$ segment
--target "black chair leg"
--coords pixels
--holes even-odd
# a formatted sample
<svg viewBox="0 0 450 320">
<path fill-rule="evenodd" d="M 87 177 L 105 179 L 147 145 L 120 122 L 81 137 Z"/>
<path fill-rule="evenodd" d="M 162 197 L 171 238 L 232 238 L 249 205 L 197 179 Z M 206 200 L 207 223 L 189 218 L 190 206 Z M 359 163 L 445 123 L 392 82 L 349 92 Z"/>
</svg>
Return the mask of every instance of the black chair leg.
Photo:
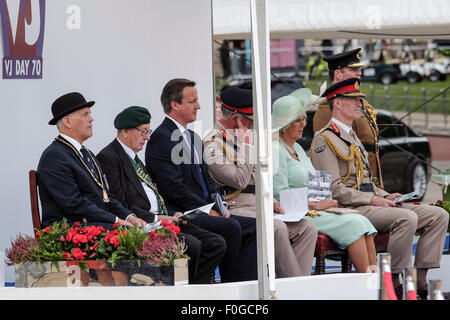
<svg viewBox="0 0 450 320">
<path fill-rule="evenodd" d="M 314 274 L 316 275 L 325 274 L 325 257 L 319 256 L 316 257 L 316 262 Z"/>
<path fill-rule="evenodd" d="M 344 255 L 340 257 L 342 258 L 341 259 L 342 273 L 350 273 L 352 270 L 352 263 L 348 255 Z"/>
</svg>

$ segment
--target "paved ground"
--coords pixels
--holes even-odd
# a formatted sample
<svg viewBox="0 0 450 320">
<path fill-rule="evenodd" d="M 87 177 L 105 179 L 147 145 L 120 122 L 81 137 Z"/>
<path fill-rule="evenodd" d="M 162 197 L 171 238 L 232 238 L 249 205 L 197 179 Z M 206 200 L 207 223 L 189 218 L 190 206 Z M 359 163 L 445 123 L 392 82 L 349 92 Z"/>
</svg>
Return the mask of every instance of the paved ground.
<svg viewBox="0 0 450 320">
<path fill-rule="evenodd" d="M 432 154 L 432 165 L 438 169 L 443 170 L 450 169 L 450 137 L 442 136 L 427 136 L 429 140 Z M 442 191 L 440 187 L 430 181 L 427 188 L 427 191 L 423 200 L 423 202 L 435 202 L 442 199 Z M 432 174 L 437 174 L 436 170 L 432 170 Z"/>
<path fill-rule="evenodd" d="M 431 114 L 427 115 L 423 113 L 414 112 L 408 117 L 403 118 L 402 121 L 416 131 L 425 134 L 439 135 L 446 136 L 450 137 L 450 115 L 438 114 Z M 398 118 L 402 118 L 407 112 L 403 112 L 396 111 L 392 113 Z"/>
</svg>

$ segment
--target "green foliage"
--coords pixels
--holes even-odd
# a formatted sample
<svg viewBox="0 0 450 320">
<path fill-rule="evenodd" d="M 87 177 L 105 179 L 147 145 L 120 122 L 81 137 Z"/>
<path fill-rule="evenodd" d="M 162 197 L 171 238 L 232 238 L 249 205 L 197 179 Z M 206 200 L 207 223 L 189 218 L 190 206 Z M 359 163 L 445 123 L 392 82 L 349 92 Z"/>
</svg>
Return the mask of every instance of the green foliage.
<svg viewBox="0 0 450 320">
<path fill-rule="evenodd" d="M 148 234 L 144 232 L 140 229 L 134 226 L 122 232 L 118 236 L 118 238 L 120 245 L 114 252 L 113 251 L 109 260 L 114 268 L 115 261 L 120 260 L 132 260 L 137 258 L 135 250 L 142 247 L 142 244 L 144 240 L 149 238 Z M 118 230 L 121 231 L 121 227 L 118 227 Z"/>
<path fill-rule="evenodd" d="M 62 255 L 66 248 L 63 248 L 63 244 L 60 240 L 62 234 L 68 231 L 69 226 L 66 219 L 64 219 L 60 222 L 54 222 L 51 226 L 47 227 L 42 230 L 36 230 L 35 235 L 39 242 L 39 245 L 33 248 L 33 252 L 36 256 L 36 262 L 38 263 L 46 261 L 59 261 L 63 260 Z"/>
</svg>

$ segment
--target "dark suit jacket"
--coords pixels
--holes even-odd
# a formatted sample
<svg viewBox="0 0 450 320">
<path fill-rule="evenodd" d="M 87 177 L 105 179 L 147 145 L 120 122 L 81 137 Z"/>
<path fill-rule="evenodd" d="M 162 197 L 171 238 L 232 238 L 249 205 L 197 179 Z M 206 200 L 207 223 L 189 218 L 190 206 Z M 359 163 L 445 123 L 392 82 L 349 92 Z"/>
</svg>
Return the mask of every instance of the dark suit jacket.
<svg viewBox="0 0 450 320">
<path fill-rule="evenodd" d="M 182 212 L 211 203 L 204 200 L 202 196 L 202 188 L 197 176 L 194 167 L 190 161 L 190 150 L 184 141 L 181 132 L 173 121 L 166 117 L 161 124 L 153 133 L 147 144 L 145 155 L 146 167 L 156 182 L 159 191 L 169 208 L 173 210 Z M 210 194 L 218 192 L 215 184 L 209 175 L 207 165 L 203 159 L 203 145 L 200 137 L 191 130 L 189 130 L 192 139 L 194 139 L 194 146 L 201 161 L 201 171 Z"/>
<path fill-rule="evenodd" d="M 102 189 L 96 184 L 78 157 L 69 147 L 62 143 L 55 140 L 43 153 L 40 159 L 37 170 L 40 200 L 42 207 L 42 222 L 43 226 L 47 226 L 66 217 L 69 223 L 71 224 L 77 221 L 82 222 L 84 217 L 89 224 L 99 224 L 107 226 L 114 223 L 117 217 L 124 219 L 132 213 L 113 197 L 109 197 L 110 202 L 104 203 L 103 198 Z M 95 159 L 98 165 L 98 160 Z"/>
<path fill-rule="evenodd" d="M 143 187 L 140 179 L 136 173 L 134 168 L 127 154 L 116 138 L 111 143 L 99 152 L 97 156 L 107 177 L 111 193 L 129 209 L 133 212 L 140 218 L 148 222 L 153 222 L 155 215 L 149 211 L 151 207 L 146 193 Z"/>
</svg>

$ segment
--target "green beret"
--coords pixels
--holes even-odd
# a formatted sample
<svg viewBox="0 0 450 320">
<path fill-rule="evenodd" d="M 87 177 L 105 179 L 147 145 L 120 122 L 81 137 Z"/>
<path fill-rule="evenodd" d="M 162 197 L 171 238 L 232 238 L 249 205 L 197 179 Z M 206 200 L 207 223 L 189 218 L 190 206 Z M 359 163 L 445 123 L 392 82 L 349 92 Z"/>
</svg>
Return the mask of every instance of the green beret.
<svg viewBox="0 0 450 320">
<path fill-rule="evenodd" d="M 130 106 L 122 111 L 115 117 L 114 122 L 114 127 L 117 129 L 123 129 L 134 128 L 142 124 L 146 124 L 150 123 L 151 116 L 147 108 L 136 106 Z"/>
</svg>

